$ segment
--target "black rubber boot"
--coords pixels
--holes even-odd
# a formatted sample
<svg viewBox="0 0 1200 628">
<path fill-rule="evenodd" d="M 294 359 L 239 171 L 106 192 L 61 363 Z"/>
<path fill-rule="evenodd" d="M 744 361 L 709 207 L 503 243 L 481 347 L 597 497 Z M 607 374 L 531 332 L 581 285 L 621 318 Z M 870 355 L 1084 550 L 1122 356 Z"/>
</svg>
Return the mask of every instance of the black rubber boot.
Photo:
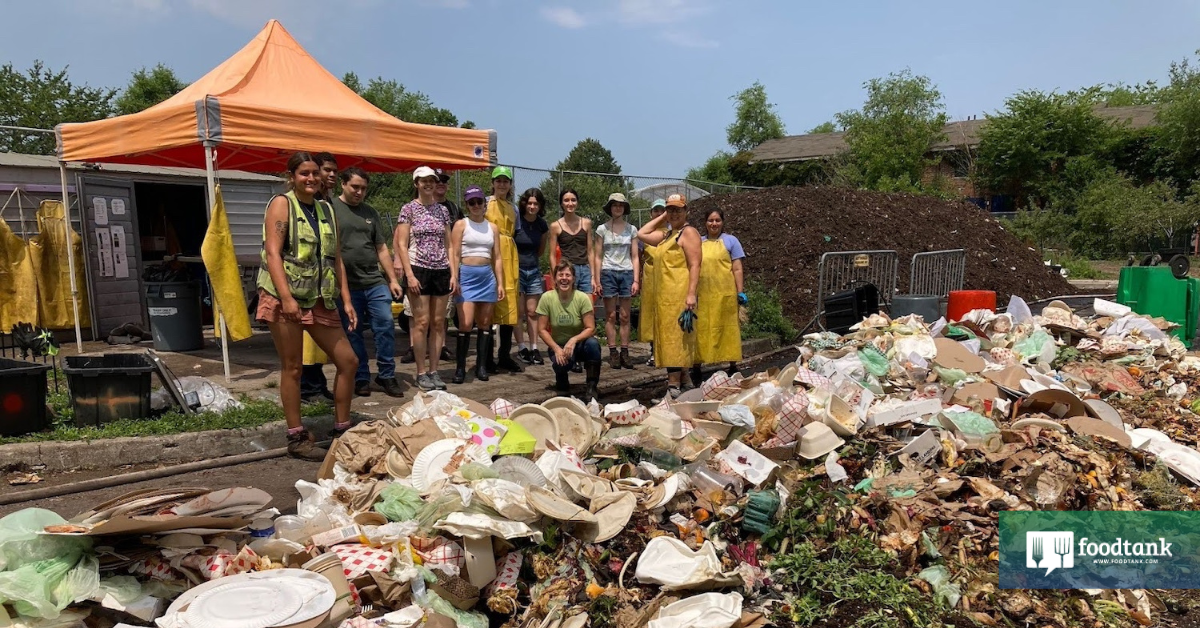
<svg viewBox="0 0 1200 628">
<path fill-rule="evenodd" d="M 475 379 L 478 381 L 489 381 L 489 374 L 485 358 L 491 355 L 491 350 L 492 338 L 491 334 L 480 331 L 478 335 L 476 347 L 477 357 L 477 361 L 475 371 Z"/>
<path fill-rule="evenodd" d="M 500 328 L 500 340 L 496 365 L 501 369 L 507 370 L 514 373 L 521 373 L 525 370 L 524 366 L 512 358 L 511 353 L 512 339 L 514 327 L 507 325 L 502 325 Z"/>
<path fill-rule="evenodd" d="M 456 368 L 452 379 L 452 383 L 457 384 L 464 384 L 466 376 L 466 363 L 467 355 L 469 350 L 470 338 L 469 334 L 459 332 L 456 338 L 455 360 L 456 364 Z"/>
<path fill-rule="evenodd" d="M 569 379 L 569 373 L 565 371 L 561 371 L 555 370 L 555 388 L 556 392 L 565 394 L 569 392 L 570 388 Z"/>
<path fill-rule="evenodd" d="M 690 368 L 689 372 L 692 388 L 699 388 L 702 383 L 702 371 L 700 365 L 694 365 Z"/>
<path fill-rule="evenodd" d="M 584 402 L 587 403 L 594 399 L 598 401 L 600 394 L 598 389 L 601 367 L 601 361 L 590 361 L 585 363 L 586 385 L 584 396 Z"/>
<path fill-rule="evenodd" d="M 494 332 L 490 327 L 485 333 L 492 340 L 487 343 L 487 350 L 485 364 L 486 372 L 491 375 L 499 374 L 499 369 L 495 357 L 494 351 L 495 347 L 494 336 Z M 484 335 L 486 330 L 479 330 L 479 335 Z"/>
</svg>

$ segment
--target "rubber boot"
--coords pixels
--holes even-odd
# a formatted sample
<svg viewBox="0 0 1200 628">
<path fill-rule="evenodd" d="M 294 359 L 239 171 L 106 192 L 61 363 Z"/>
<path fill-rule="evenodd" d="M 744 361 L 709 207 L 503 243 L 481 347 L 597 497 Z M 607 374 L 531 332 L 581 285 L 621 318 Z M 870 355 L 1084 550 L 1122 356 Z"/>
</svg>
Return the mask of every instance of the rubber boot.
<svg viewBox="0 0 1200 628">
<path fill-rule="evenodd" d="M 466 376 L 466 361 L 470 343 L 470 338 L 469 333 L 459 332 L 456 337 L 456 343 L 455 356 L 456 368 L 452 379 L 452 383 L 457 384 L 464 384 Z"/>
<path fill-rule="evenodd" d="M 523 365 L 513 359 L 511 355 L 512 338 L 515 327 L 503 324 L 500 328 L 500 340 L 496 365 L 501 369 L 507 370 L 513 373 L 522 373 L 525 369 Z"/>
<path fill-rule="evenodd" d="M 600 394 L 598 389 L 601 367 L 601 361 L 590 361 L 585 363 L 586 383 L 586 387 L 584 395 L 585 399 L 585 404 L 594 399 L 598 401 Z"/>
<path fill-rule="evenodd" d="M 555 370 L 555 391 L 559 393 L 565 394 L 569 393 L 570 388 L 569 379 L 569 373 L 566 371 L 561 371 Z"/>
<path fill-rule="evenodd" d="M 489 374 L 486 357 L 490 357 L 491 353 L 492 335 L 481 330 L 478 335 L 476 344 L 477 360 L 475 371 L 475 379 L 478 381 L 489 381 Z"/>
<path fill-rule="evenodd" d="M 694 365 L 690 368 L 689 372 L 692 388 L 699 388 L 702 383 L 702 371 L 700 365 Z"/>
<path fill-rule="evenodd" d="M 499 370 L 494 353 L 495 346 L 494 337 L 495 332 L 490 327 L 485 334 L 492 340 L 487 343 L 487 350 L 485 364 L 486 372 L 490 375 L 499 374 Z M 478 334 L 484 335 L 486 331 L 481 329 Z"/>
</svg>

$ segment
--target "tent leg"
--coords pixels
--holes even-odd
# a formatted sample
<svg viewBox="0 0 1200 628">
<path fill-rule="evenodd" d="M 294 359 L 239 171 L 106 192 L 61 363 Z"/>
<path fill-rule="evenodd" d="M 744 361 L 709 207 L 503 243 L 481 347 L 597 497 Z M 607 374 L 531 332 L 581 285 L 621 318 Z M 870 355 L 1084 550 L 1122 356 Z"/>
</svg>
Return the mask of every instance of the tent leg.
<svg viewBox="0 0 1200 628">
<path fill-rule="evenodd" d="M 204 142 L 205 153 L 208 201 L 206 211 L 207 217 L 211 221 L 211 213 L 215 203 L 215 173 L 213 145 L 209 142 Z M 218 314 L 216 323 L 222 352 L 225 382 L 229 384 L 231 380 L 229 350 L 228 351 L 229 341 L 223 311 L 218 307 L 214 297 L 213 304 Z"/>
<path fill-rule="evenodd" d="M 70 284 L 74 317 L 74 323 L 77 353 L 82 353 L 82 340 L 78 293 L 74 260 L 74 250 L 73 241 L 70 237 L 71 231 L 70 205 L 68 195 L 67 177 L 65 163 L 60 161 L 60 174 L 63 208 L 64 206 L 65 221 L 64 225 Z M 83 201 L 80 202 L 81 224 L 82 224 Z"/>
</svg>

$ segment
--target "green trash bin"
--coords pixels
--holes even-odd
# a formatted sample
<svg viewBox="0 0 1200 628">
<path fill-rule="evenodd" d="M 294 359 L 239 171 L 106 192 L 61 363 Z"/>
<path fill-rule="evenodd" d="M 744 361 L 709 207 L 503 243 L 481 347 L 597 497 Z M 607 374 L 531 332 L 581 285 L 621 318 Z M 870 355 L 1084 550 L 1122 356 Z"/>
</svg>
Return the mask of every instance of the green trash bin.
<svg viewBox="0 0 1200 628">
<path fill-rule="evenodd" d="M 1129 306 L 1136 313 L 1165 319 L 1181 325 L 1172 333 L 1185 343 L 1191 343 L 1197 334 L 1197 320 L 1200 315 L 1200 279 L 1192 278 L 1176 279 L 1169 266 L 1127 266 L 1120 270 L 1116 302 Z"/>
<path fill-rule="evenodd" d="M 193 282 L 145 282 L 149 317 L 155 350 L 178 352 L 200 350 L 204 345 L 203 333 L 201 321 L 201 305 L 199 285 Z"/>
</svg>

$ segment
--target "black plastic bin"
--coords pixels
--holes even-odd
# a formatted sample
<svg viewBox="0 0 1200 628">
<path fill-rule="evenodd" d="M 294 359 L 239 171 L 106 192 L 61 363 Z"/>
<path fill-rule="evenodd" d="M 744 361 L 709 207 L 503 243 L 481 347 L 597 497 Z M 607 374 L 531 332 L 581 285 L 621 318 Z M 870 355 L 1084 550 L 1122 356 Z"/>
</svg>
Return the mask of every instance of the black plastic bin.
<svg viewBox="0 0 1200 628">
<path fill-rule="evenodd" d="M 150 417 L 151 408 L 151 382 L 154 366 L 145 356 L 138 354 L 107 354 L 100 356 L 66 356 L 63 369 L 72 398 L 75 425 L 82 427 L 94 426 L 121 419 L 138 419 Z"/>
<path fill-rule="evenodd" d="M 48 364 L 43 364 L 0 358 L 0 436 L 16 436 L 43 430 L 49 427 L 46 405 L 47 381 L 46 374 L 52 367 Z"/>
<path fill-rule="evenodd" d="M 204 347 L 201 313 L 200 289 L 198 282 L 145 282 L 149 318 L 155 349 L 161 351 L 181 352 L 198 350 Z"/>
</svg>

